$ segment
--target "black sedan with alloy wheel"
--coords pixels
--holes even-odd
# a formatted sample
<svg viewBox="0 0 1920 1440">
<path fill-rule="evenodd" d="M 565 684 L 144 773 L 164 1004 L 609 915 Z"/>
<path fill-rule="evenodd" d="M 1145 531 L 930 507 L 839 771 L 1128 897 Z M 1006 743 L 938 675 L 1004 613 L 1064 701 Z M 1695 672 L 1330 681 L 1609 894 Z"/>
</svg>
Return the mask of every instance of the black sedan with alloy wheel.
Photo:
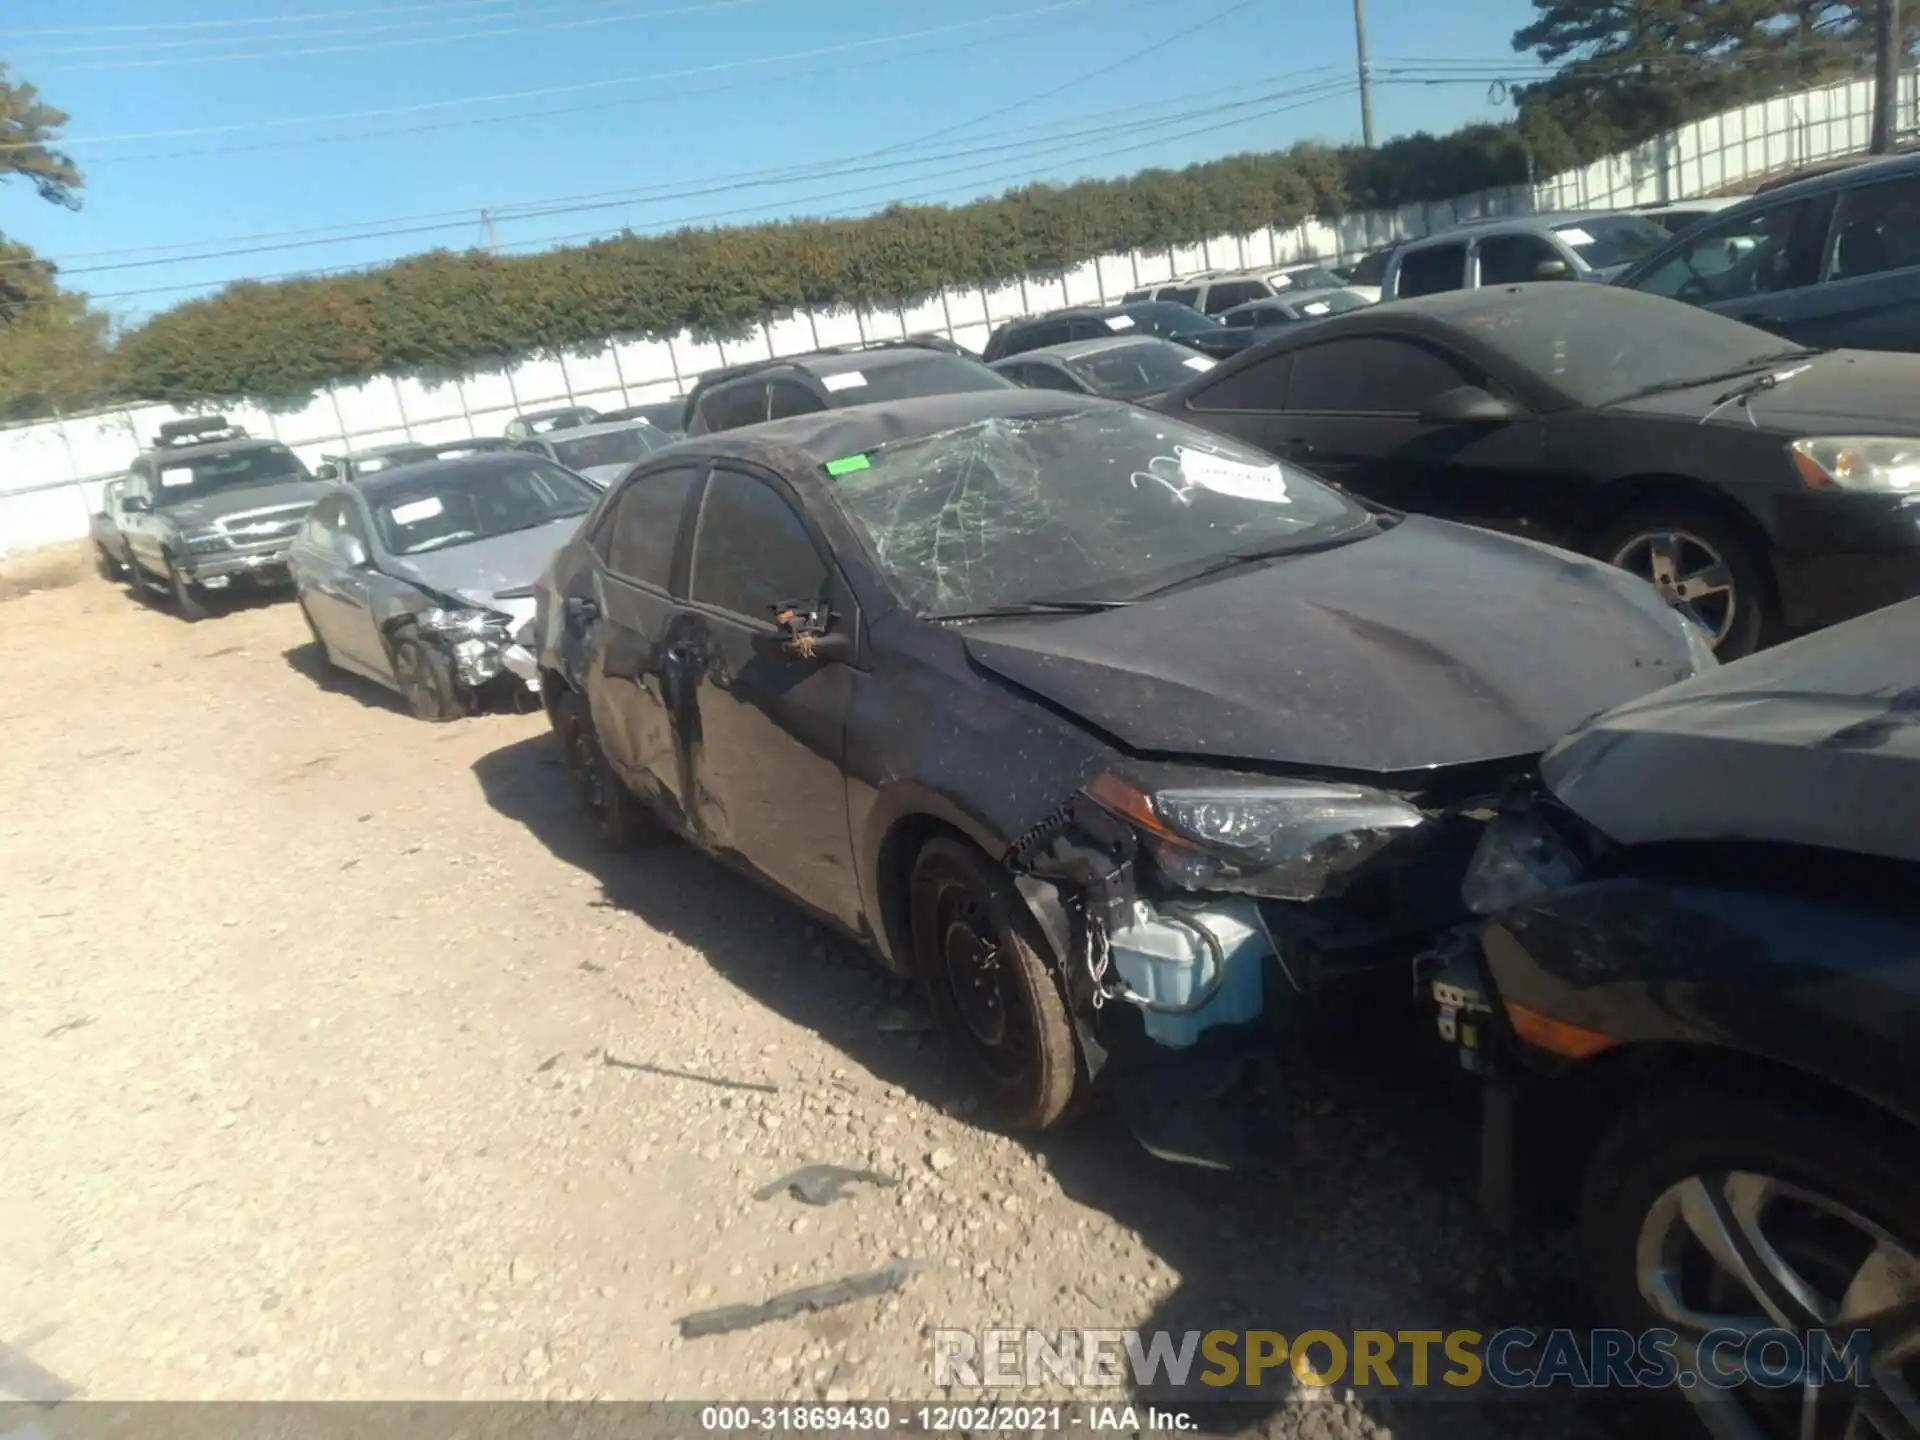
<svg viewBox="0 0 1920 1440">
<path fill-rule="evenodd" d="M 1485 926 L 1432 973 L 1432 994 L 1465 1068 L 1487 1076 L 1489 1101 L 1483 1194 L 1527 1196 L 1577 1224 L 1607 1323 L 1666 1341 L 1711 1434 L 1744 1437 L 1920 1437 L 1920 806 L 1920 599 L 1870 614 L 1704 674 L 1596 718 L 1556 745 L 1484 835 L 1463 892 Z"/>
<path fill-rule="evenodd" d="M 1159 1083 L 1167 1067 L 1245 1059 L 1304 994 L 1358 973 L 1391 973 L 1400 996 L 1412 951 L 1437 929 L 1464 919 L 1459 882 L 1490 803 L 1582 718 L 1715 665 L 1703 638 L 1630 575 L 1468 526 L 1374 510 L 1251 448 L 1121 402 L 1008 387 L 828 410 L 692 438 L 646 458 L 600 501 L 539 582 L 535 622 L 541 692 L 591 825 L 614 848 L 672 831 L 768 884 L 921 982 L 937 1021 L 1011 1122 L 1044 1127 L 1104 1075 L 1155 1153 L 1202 1158 L 1208 1092 Z M 1192 1114 L 1154 1102 L 1178 1091 L 1197 1097 Z"/>
<path fill-rule="evenodd" d="M 1737 658 L 1788 634 L 1819 628 L 1920 594 L 1920 355 L 1791 347 L 1773 334 L 1673 301 L 1604 285 L 1563 282 L 1480 288 L 1415 299 L 1327 318 L 1230 359 L 1154 404 L 1165 413 L 1255 445 L 1371 501 L 1529 537 L 1596 557 L 1638 573 L 1712 638 L 1721 659 Z"/>
</svg>

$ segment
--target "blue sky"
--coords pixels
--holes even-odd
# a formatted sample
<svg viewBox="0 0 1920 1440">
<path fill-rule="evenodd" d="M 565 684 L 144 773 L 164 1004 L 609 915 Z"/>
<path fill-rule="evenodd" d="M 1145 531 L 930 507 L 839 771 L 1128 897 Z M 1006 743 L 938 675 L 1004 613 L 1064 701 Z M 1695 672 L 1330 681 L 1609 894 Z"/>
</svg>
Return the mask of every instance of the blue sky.
<svg viewBox="0 0 1920 1440">
<path fill-rule="evenodd" d="M 514 253 L 615 231 L 871 210 L 893 199 L 955 202 L 1032 180 L 1119 174 L 1313 138 L 1350 142 L 1360 135 L 1350 6 L 1253 0 L 966 0 L 925 7 L 871 0 L 5 0 L 0 57 L 73 117 L 65 133 L 88 178 L 81 212 L 58 211 L 17 183 L 0 188 L 0 230 L 63 262 L 67 281 L 130 320 L 233 279 L 366 264 L 437 246 L 463 248 L 482 242 L 481 210 L 495 211 L 494 242 Z M 1485 77 L 1532 69 L 1509 45 L 1531 8 L 1526 0 L 1368 0 L 1377 138 L 1503 116 Z M 1478 77 L 1441 84 L 1404 83 L 1411 75 Z"/>
</svg>

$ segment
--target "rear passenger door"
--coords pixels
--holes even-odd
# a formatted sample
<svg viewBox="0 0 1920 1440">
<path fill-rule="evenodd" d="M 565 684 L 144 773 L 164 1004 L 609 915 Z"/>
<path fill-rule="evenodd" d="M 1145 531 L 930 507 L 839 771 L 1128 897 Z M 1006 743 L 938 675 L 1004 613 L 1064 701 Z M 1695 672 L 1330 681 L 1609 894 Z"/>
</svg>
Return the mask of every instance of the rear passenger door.
<svg viewBox="0 0 1920 1440">
<path fill-rule="evenodd" d="M 791 600 L 824 599 L 838 618 L 834 627 L 858 639 L 860 619 L 854 597 L 792 496 L 769 476 L 717 461 L 705 489 L 693 535 L 687 593 L 668 639 L 665 659 L 672 693 L 685 698 L 681 735 L 690 759 L 692 810 L 702 843 L 743 864 L 806 905 L 848 926 L 857 925 L 862 910 L 848 826 L 843 755 L 845 723 L 859 673 L 851 664 L 793 657 L 780 645 L 773 607 Z"/>
<path fill-rule="evenodd" d="M 580 627 L 590 709 L 608 761 L 633 790 L 656 801 L 671 821 L 684 823 L 687 760 L 676 723 L 687 698 L 674 692 L 665 659 L 668 631 L 673 618 L 678 555 L 687 512 L 706 467 L 703 460 L 645 470 L 628 480 L 590 543 L 594 551 L 594 602 L 587 613 L 567 623 Z"/>
</svg>

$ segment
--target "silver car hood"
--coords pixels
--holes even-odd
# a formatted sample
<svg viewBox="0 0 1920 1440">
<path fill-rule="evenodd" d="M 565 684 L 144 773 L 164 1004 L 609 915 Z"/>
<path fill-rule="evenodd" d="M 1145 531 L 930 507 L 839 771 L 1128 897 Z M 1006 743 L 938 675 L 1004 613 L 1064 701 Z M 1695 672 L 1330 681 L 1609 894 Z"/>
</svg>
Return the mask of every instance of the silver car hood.
<svg viewBox="0 0 1920 1440">
<path fill-rule="evenodd" d="M 630 462 L 588 467 L 575 472 L 591 482 L 598 488 L 605 490 L 635 466 L 636 462 Z"/>
<path fill-rule="evenodd" d="M 517 615 L 522 606 L 530 616 L 533 602 L 530 596 L 502 598 L 500 592 L 530 589 L 554 553 L 578 530 L 584 516 L 572 516 L 538 527 L 417 555 L 391 558 L 384 567 L 397 576 L 466 602 Z"/>
</svg>

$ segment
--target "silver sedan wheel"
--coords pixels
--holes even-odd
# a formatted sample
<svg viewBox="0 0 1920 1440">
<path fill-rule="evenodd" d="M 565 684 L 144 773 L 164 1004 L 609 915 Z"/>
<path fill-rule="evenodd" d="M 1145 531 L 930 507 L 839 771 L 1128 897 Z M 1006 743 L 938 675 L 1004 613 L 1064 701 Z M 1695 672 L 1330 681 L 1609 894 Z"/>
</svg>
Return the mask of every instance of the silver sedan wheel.
<svg viewBox="0 0 1920 1440">
<path fill-rule="evenodd" d="M 1636 1253 L 1638 1289 L 1660 1322 L 1678 1333 L 1681 1370 L 1714 1377 L 1683 1390 L 1710 1433 L 1728 1440 L 1913 1440 L 1920 1431 L 1920 1260 L 1908 1246 L 1837 1201 L 1767 1175 L 1747 1171 L 1694 1175 L 1667 1189 L 1643 1218 Z M 1851 1378 L 1821 1377 L 1818 1330 L 1828 1336 L 1837 1362 L 1856 1333 L 1860 1365 Z M 1811 1373 L 1767 1367 L 1792 1366 L 1812 1355 Z M 1766 1332 L 1768 1343 L 1743 1343 Z"/>
<path fill-rule="evenodd" d="M 1664 600 L 1705 632 L 1717 648 L 1733 629 L 1741 603 L 1731 567 L 1716 548 L 1698 535 L 1679 529 L 1657 529 L 1636 534 L 1623 543 L 1611 558 L 1611 563 L 1650 582 Z"/>
</svg>

